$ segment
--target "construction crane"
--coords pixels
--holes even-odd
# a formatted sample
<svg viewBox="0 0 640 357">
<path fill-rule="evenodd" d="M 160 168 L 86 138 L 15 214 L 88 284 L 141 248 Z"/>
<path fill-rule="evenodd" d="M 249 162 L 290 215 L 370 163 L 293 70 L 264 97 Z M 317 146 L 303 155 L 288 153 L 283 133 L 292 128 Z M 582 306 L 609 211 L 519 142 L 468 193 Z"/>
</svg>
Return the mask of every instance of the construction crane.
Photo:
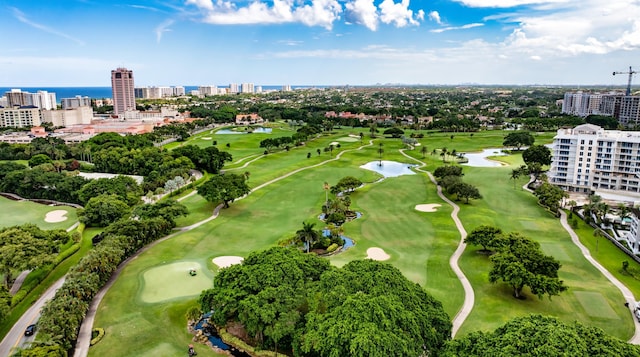
<svg viewBox="0 0 640 357">
<path fill-rule="evenodd" d="M 631 65 L 628 72 L 620 72 L 614 71 L 613 73 L 614 77 L 616 74 L 628 74 L 628 83 L 626 91 L 626 96 L 630 96 L 631 92 L 631 89 L 632 75 L 638 73 L 637 71 L 633 71 Z"/>
</svg>

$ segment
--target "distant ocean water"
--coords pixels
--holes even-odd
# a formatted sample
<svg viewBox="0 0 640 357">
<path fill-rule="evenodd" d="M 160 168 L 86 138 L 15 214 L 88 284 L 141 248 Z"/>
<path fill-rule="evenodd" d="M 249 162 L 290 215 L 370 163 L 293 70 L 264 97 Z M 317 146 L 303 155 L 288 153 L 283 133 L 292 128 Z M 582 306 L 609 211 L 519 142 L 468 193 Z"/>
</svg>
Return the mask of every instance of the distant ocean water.
<svg viewBox="0 0 640 357">
<path fill-rule="evenodd" d="M 0 87 L 0 98 L 6 92 L 12 89 L 20 89 L 23 91 L 34 93 L 40 90 L 55 93 L 57 102 L 60 103 L 62 98 L 72 98 L 78 95 L 83 96 L 87 96 L 93 99 L 112 98 L 112 92 L 111 87 Z M 262 86 L 263 90 L 280 90 L 282 86 L 267 85 Z M 328 86 L 292 86 L 292 89 L 305 88 L 324 88 Z M 199 86 L 184 86 L 187 94 L 193 90 L 197 90 Z M 218 86 L 220 89 L 228 86 Z"/>
</svg>

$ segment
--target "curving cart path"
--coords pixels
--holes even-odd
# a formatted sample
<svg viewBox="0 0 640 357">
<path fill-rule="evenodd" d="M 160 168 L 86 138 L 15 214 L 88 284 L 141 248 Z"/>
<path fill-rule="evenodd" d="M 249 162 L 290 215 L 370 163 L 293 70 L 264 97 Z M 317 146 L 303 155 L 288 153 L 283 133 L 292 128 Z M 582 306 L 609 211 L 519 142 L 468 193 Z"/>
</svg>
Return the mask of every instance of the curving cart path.
<svg viewBox="0 0 640 357">
<path fill-rule="evenodd" d="M 86 357 L 89 350 L 93 325 L 97 309 L 105 295 L 113 284 L 117 279 L 122 271 L 130 261 L 134 260 L 140 254 L 146 251 L 159 243 L 169 239 L 181 233 L 198 227 L 218 217 L 219 213 L 224 204 L 220 204 L 214 210 L 212 216 L 189 226 L 179 228 L 176 232 L 153 242 L 141 249 L 132 256 L 122 262 L 113 274 L 107 283 L 96 295 L 92 301 L 85 317 L 82 322 L 78 336 L 74 354 L 74 357 Z M 329 162 L 338 160 L 346 152 L 361 150 L 365 147 L 373 145 L 373 140 L 369 140 L 369 144 L 363 145 L 355 149 L 350 149 L 342 151 L 333 158 L 321 162 L 317 164 L 305 167 L 295 170 L 271 180 L 254 188 L 252 192 L 267 186 L 304 170 L 321 166 Z M 183 199 L 191 195 L 195 194 L 195 190 L 191 193 L 178 200 Z M 243 167 L 252 162 L 260 158 L 260 157 L 245 164 Z"/>
<path fill-rule="evenodd" d="M 431 173 L 420 168 L 427 165 L 425 163 L 406 154 L 402 148 L 401 154 L 408 158 L 420 163 L 422 165 L 415 169 L 427 174 L 432 182 L 437 186 L 437 193 L 439 197 L 453 207 L 451 216 L 460 234 L 461 238 L 458 246 L 449 261 L 450 266 L 462 284 L 465 295 L 463 303 L 460 309 L 452 320 L 452 338 L 454 337 L 463 323 L 472 311 L 475 301 L 475 296 L 474 291 L 468 279 L 460 268 L 458 264 L 459 259 L 466 247 L 466 243 L 464 243 L 467 233 L 463 225 L 457 215 L 460 209 L 459 206 L 445 196 L 442 192 L 442 188 L 437 182 Z"/>
<path fill-rule="evenodd" d="M 627 342 L 637 345 L 640 344 L 640 324 L 637 319 L 633 316 L 633 309 L 636 304 L 636 300 L 632 292 L 597 261 L 592 257 L 590 252 L 580 241 L 577 235 L 570 226 L 567 219 L 567 215 L 564 210 L 560 210 L 560 220 L 561 224 L 571 237 L 573 243 L 579 248 L 586 260 L 587 260 L 597 269 L 615 286 L 620 290 L 625 299 L 625 301 L 629 303 L 629 309 L 633 319 L 635 327 L 635 332 L 631 339 Z"/>
</svg>

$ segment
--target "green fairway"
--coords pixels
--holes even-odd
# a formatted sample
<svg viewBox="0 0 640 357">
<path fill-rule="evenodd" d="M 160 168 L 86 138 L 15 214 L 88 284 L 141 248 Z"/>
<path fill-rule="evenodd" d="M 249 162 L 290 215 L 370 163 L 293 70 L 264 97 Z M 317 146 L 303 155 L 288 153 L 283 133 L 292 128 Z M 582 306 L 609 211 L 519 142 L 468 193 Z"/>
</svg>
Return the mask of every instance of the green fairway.
<svg viewBox="0 0 640 357">
<path fill-rule="evenodd" d="M 473 201 L 471 205 L 461 205 L 460 217 L 468 231 L 482 224 L 488 224 L 496 226 L 507 232 L 518 232 L 541 243 L 543 251 L 557 258 L 563 264 L 558 274 L 568 287 L 568 291 L 550 299 L 539 299 L 525 289 L 527 299 L 522 301 L 513 298 L 511 288 L 502 283 L 492 284 L 488 282 L 488 275 L 491 265 L 486 255 L 477 254 L 478 247 L 469 246 L 461 259 L 460 265 L 467 275 L 476 293 L 476 304 L 469 318 L 461 328 L 460 334 L 464 334 L 477 330 L 488 330 L 493 329 L 514 317 L 534 313 L 553 315 L 567 322 L 578 320 L 589 325 L 597 326 L 613 335 L 626 340 L 632 336 L 634 331 L 633 322 L 629 313 L 622 303 L 624 299 L 619 291 L 600 274 L 581 254 L 578 248 L 572 243 L 569 235 L 561 226 L 558 219 L 552 216 L 538 205 L 535 197 L 520 188 L 527 178 L 520 179 L 515 188 L 510 177 L 512 166 L 495 168 L 465 168 L 465 181 L 476 185 L 485 199 Z M 606 319 L 594 315 L 591 310 L 586 310 L 583 305 L 571 291 L 576 290 L 596 292 L 602 296 L 603 306 L 608 305 L 614 313 Z M 521 155 L 513 155 L 507 161 L 519 166 L 520 162 L 513 160 Z M 613 325 L 610 319 L 620 320 Z"/>
<path fill-rule="evenodd" d="M 235 160 L 223 170 L 250 171 L 249 185 L 253 190 L 251 194 L 221 211 L 218 218 L 157 245 L 130 263 L 108 292 L 98 310 L 94 326 L 106 328 L 106 337 L 89 351 L 91 356 L 114 355 L 120 356 L 159 355 L 180 355 L 191 339 L 185 328 L 185 311 L 196 301 L 192 291 L 181 296 L 173 292 L 165 294 L 170 301 L 144 298 L 149 286 L 146 275 L 154 271 L 157 289 L 169 291 L 177 286 L 164 269 L 178 262 L 200 263 L 205 276 L 216 273 L 218 268 L 211 262 L 212 258 L 225 255 L 246 257 L 250 252 L 274 246 L 279 239 L 292 237 L 305 221 L 316 223 L 316 228 L 323 228 L 323 223 L 317 218 L 325 198 L 324 181 L 334 185 L 343 176 L 355 176 L 367 184 L 352 194 L 352 209 L 362 213 L 362 217 L 344 225 L 344 234 L 357 242 L 353 248 L 329 258 L 333 265 L 341 266 L 352 260 L 366 258 L 368 248 L 381 248 L 390 256 L 388 262 L 397 267 L 410 279 L 420 284 L 438 299 L 453 319 L 464 299 L 462 287 L 449 266 L 449 259 L 461 238 L 451 219 L 452 208 L 437 197 L 435 187 L 423 173 L 379 180 L 380 174 L 358 168 L 362 164 L 379 159 L 415 163 L 398 152 L 403 146 L 399 140 L 381 138 L 350 141 L 339 140 L 359 133 L 363 128 L 344 128 L 321 136 L 300 147 L 264 155 L 256 148 L 262 134 L 222 135 L 202 134 L 216 139 L 221 150 L 228 141 Z M 623 305 L 621 293 L 584 259 L 558 221 L 537 205 L 535 197 L 520 188 L 527 179 L 510 180 L 510 170 L 522 164 L 520 154 L 498 158 L 512 166 L 493 168 L 464 167 L 464 180 L 478 187 L 484 198 L 462 206 L 460 216 L 468 232 L 479 224 L 493 224 L 507 231 L 517 231 L 540 242 L 545 253 L 556 256 L 563 265 L 559 274 L 570 289 L 560 296 L 540 300 L 525 289 L 526 301 L 512 298 L 510 288 L 502 284 L 489 284 L 487 277 L 490 266 L 486 255 L 478 254 L 475 247 L 468 247 L 460 262 L 475 291 L 476 304 L 469 318 L 458 333 L 492 329 L 514 317 L 534 313 L 552 315 L 566 321 L 576 320 L 602 328 L 615 336 L 628 339 L 633 330 L 632 319 Z M 431 155 L 431 150 L 446 147 L 460 152 L 500 146 L 505 132 L 479 132 L 472 136 L 468 133 L 446 134 L 427 135 L 419 141 L 430 149 L 423 159 L 420 150 L 408 150 L 408 154 L 427 163 L 426 170 L 432 171 L 443 162 L 439 155 Z M 189 216 L 178 220 L 179 226 L 187 226 L 210 216 L 215 206 L 194 194 L 182 201 L 191 209 Z M 434 212 L 421 212 L 414 208 L 421 204 L 441 204 Z M 342 145 L 331 153 L 321 150 L 335 140 Z M 214 356 L 214 352 L 197 345 L 200 356 Z M 536 137 L 542 143 L 553 135 L 546 134 Z M 378 152 L 379 143 L 383 143 L 384 152 L 381 158 Z M 284 130 L 274 135 L 291 135 Z M 291 176 L 272 181 L 295 171 Z M 195 138 L 205 144 L 212 141 Z"/>
<path fill-rule="evenodd" d="M 4 227 L 20 225 L 27 223 L 31 223 L 36 225 L 42 229 L 48 230 L 53 229 L 67 229 L 77 222 L 76 209 L 68 206 L 53 206 L 45 205 L 28 201 L 14 201 L 0 196 L 0 225 Z M 45 222 L 48 213 L 59 210 L 63 210 L 67 212 L 64 216 L 53 220 L 59 220 L 64 218 L 64 220 L 57 222 Z"/>
</svg>

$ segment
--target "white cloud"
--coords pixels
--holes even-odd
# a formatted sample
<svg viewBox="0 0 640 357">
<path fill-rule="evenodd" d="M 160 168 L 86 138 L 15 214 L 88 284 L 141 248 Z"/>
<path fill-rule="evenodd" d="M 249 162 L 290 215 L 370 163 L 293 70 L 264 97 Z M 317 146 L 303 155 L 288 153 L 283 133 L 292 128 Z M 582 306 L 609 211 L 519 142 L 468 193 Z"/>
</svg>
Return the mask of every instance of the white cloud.
<svg viewBox="0 0 640 357">
<path fill-rule="evenodd" d="M 384 0 L 376 7 L 373 0 L 252 0 L 248 3 L 228 0 L 186 0 L 184 4 L 196 6 L 203 14 L 203 21 L 211 24 L 228 25 L 300 23 L 309 26 L 320 26 L 331 31 L 334 22 L 340 19 L 344 13 L 346 24 L 356 23 L 364 26 L 373 31 L 377 30 L 380 21 L 386 24 L 392 24 L 398 27 L 404 27 L 410 25 L 419 25 L 419 22 L 424 20 L 425 12 L 420 9 L 415 12 L 409 8 L 410 0 L 401 0 L 398 4 L 393 0 Z M 344 3 L 344 7 L 340 3 Z"/>
<path fill-rule="evenodd" d="M 434 21 L 438 24 L 442 24 L 441 18 L 439 12 L 437 11 L 432 11 L 428 14 L 428 18 L 433 21 Z"/>
<path fill-rule="evenodd" d="M 291 40 L 280 40 L 276 42 L 279 44 L 281 44 L 289 46 L 296 46 L 300 45 L 304 43 L 303 41 Z"/>
<path fill-rule="evenodd" d="M 466 6 L 470 7 L 493 8 L 505 8 L 521 6 L 526 5 L 534 5 L 557 4 L 568 3 L 572 0 L 454 0 Z"/>
<path fill-rule="evenodd" d="M 174 22 L 174 20 L 170 19 L 168 19 L 163 22 L 156 27 L 155 30 L 157 43 L 160 43 L 163 33 L 171 31 L 172 30 L 168 27 L 171 26 Z"/>
<path fill-rule="evenodd" d="M 355 20 L 353 22 L 363 25 L 373 31 L 377 30 L 378 22 L 379 15 L 378 14 L 377 7 L 374 5 L 373 0 L 355 0 L 345 4 L 345 8 L 347 16 L 347 18 Z"/>
<path fill-rule="evenodd" d="M 76 38 L 57 30 L 42 24 L 32 21 L 27 18 L 23 12 L 16 8 L 12 8 L 14 16 L 17 19 L 21 22 L 35 28 L 48 33 L 61 37 L 68 39 L 80 45 L 84 45 L 84 42 Z"/>
<path fill-rule="evenodd" d="M 484 24 L 482 23 L 469 23 L 471 24 L 467 24 L 460 26 L 453 26 L 445 27 L 437 29 L 430 30 L 430 32 L 437 33 L 441 33 L 446 31 L 457 30 L 469 29 L 472 28 L 484 26 Z"/>
<path fill-rule="evenodd" d="M 199 8 L 207 10 L 213 10 L 214 8 L 212 1 L 213 0 L 187 0 L 186 3 L 187 5 L 191 4 L 194 5 Z"/>
<path fill-rule="evenodd" d="M 274 24 L 299 22 L 308 26 L 320 26 L 331 30 L 333 22 L 340 18 L 339 16 L 342 11 L 342 7 L 337 0 L 314 0 L 309 4 L 300 5 L 296 0 L 273 0 L 271 4 L 259 0 L 253 1 L 248 5 L 239 7 L 231 1 L 223 0 L 218 0 L 214 3 L 210 0 L 187 0 L 186 4 L 193 4 L 205 12 L 204 23 L 228 25 L 237 24 Z"/>
<path fill-rule="evenodd" d="M 544 54 L 544 58 L 562 56 L 574 56 L 582 54 L 605 54 L 620 50 L 640 50 L 640 3 L 626 0 L 609 0 L 605 5 L 599 0 L 584 0 L 569 6 L 564 6 L 552 12 L 521 14 L 502 19 L 505 22 L 516 24 L 516 27 L 504 41 L 504 45 L 511 51 L 518 51 L 524 53 Z"/>
<path fill-rule="evenodd" d="M 415 19 L 413 15 L 413 11 L 408 8 L 410 4 L 410 0 L 403 0 L 399 3 L 397 3 L 393 0 L 384 0 L 379 6 L 381 16 L 380 14 L 380 19 L 383 23 L 388 24 L 393 23 L 397 27 L 404 27 L 408 25 L 419 25 L 419 20 L 424 19 L 424 11 L 420 10 Z"/>
</svg>

